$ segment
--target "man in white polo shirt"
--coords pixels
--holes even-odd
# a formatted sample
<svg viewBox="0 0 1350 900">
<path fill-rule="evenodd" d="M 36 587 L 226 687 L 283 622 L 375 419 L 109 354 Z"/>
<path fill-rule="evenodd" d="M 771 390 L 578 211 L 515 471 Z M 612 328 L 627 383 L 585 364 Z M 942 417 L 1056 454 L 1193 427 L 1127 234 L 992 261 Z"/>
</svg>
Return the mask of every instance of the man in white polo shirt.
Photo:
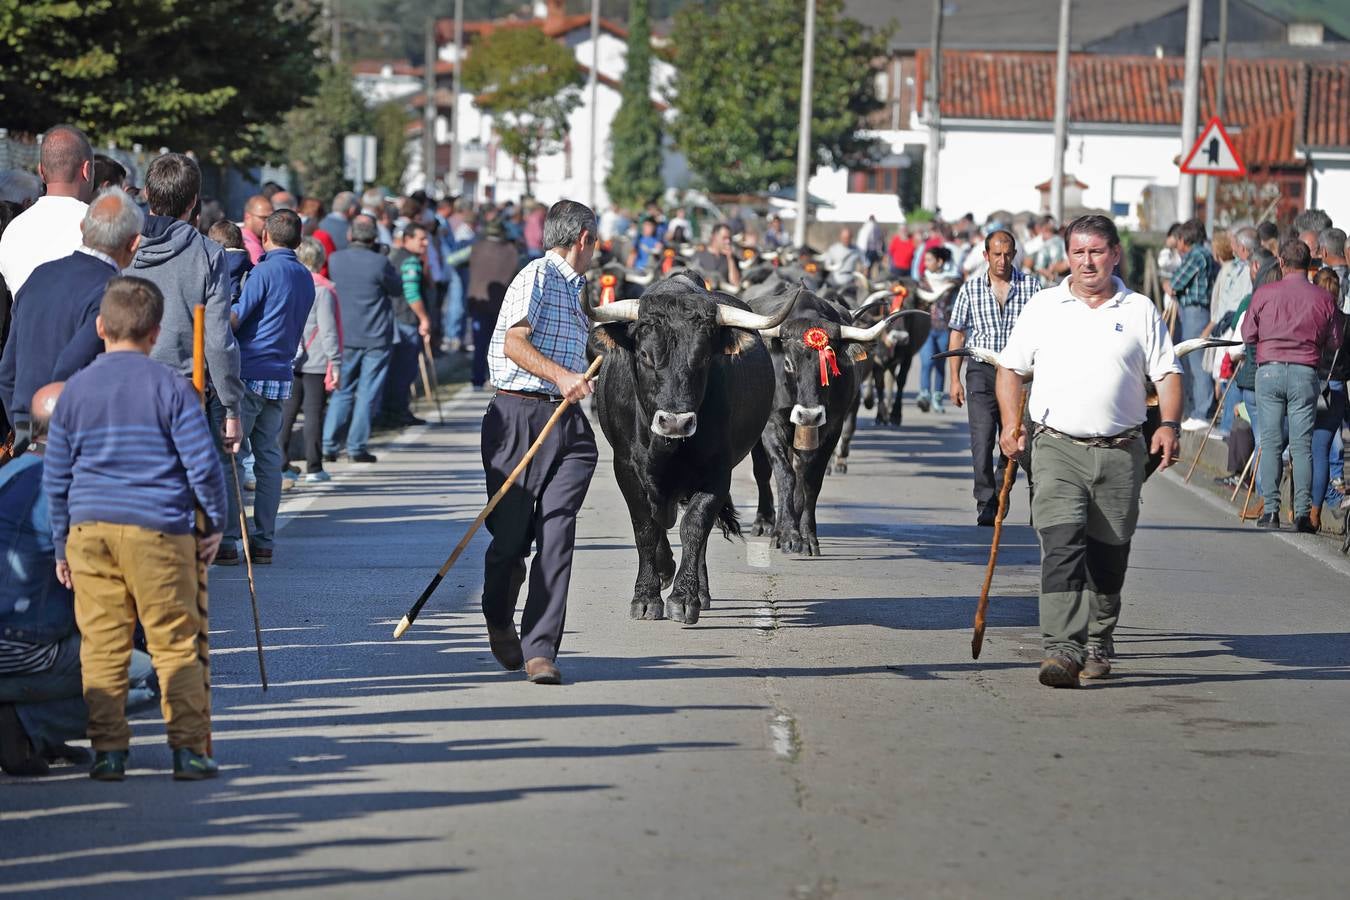
<svg viewBox="0 0 1350 900">
<path fill-rule="evenodd" d="M 1149 450 L 1161 454 L 1163 469 L 1177 459 L 1181 405 L 1180 372 L 1168 332 L 1152 300 L 1130 290 L 1112 274 L 1122 255 L 1115 224 L 1103 216 L 1082 216 L 1066 229 L 1071 276 L 1059 285 L 1038 292 L 1023 310 L 1001 355 L 996 389 L 1003 421 L 1017 421 L 1024 382 L 1036 369 L 1026 413 L 1034 425 L 1032 473 L 1037 489 L 1031 506 L 1042 549 L 1041 626 L 1045 653 L 1038 679 L 1050 687 L 1078 687 L 1079 677 L 1100 678 L 1109 674 L 1114 632 Z M 1148 380 L 1156 385 L 1163 421 L 1148 448 L 1142 438 Z M 999 441 L 1006 456 L 1024 454 L 1028 438 L 1005 429 Z"/>
<path fill-rule="evenodd" d="M 45 133 L 41 144 L 38 171 L 47 192 L 9 224 L 0 240 L 0 274 L 15 298 L 33 270 L 43 263 L 66 257 L 82 244 L 81 224 L 94 189 L 93 174 L 93 151 L 85 135 L 72 125 L 57 125 Z"/>
</svg>

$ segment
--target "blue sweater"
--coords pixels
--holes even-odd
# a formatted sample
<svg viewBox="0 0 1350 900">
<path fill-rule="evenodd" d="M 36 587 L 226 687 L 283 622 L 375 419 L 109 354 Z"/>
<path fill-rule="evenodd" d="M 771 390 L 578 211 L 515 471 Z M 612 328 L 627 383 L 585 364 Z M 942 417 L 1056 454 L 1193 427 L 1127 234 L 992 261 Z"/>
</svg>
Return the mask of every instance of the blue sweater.
<svg viewBox="0 0 1350 900">
<path fill-rule="evenodd" d="M 304 327 L 314 301 L 315 290 L 311 272 L 298 261 L 293 250 L 278 248 L 266 252 L 251 272 L 232 311 L 237 318 L 236 336 L 240 349 L 240 374 L 243 379 L 289 381 L 293 378 L 293 366 Z"/>
<path fill-rule="evenodd" d="M 42 491 L 43 457 L 36 453 L 29 453 L 0 469 L 0 638 L 39 644 L 55 643 L 75 631 L 72 593 L 56 580 L 54 567 L 54 554 L 46 494 Z"/>
<path fill-rule="evenodd" d="M 188 534 L 194 530 L 194 509 L 199 504 L 207 516 L 211 533 L 222 531 L 227 511 L 223 469 L 200 402 L 189 381 L 172 369 L 137 352 L 107 352 L 69 380 L 60 398 L 50 425 L 43 482 L 49 501 L 52 533 L 57 560 L 65 559 L 65 543 L 70 526 L 86 522 L 125 524 L 173 534 Z"/>
<path fill-rule="evenodd" d="M 87 325 L 91 332 L 107 282 L 118 272 L 115 267 L 88 253 L 76 252 L 69 256 L 39 266 L 24 284 L 15 301 L 11 331 L 0 361 L 0 399 L 12 420 L 28 421 L 32 396 L 35 391 L 53 380 L 58 360 L 72 339 Z M 85 365 L 104 348 L 100 339 L 78 363 Z"/>
</svg>

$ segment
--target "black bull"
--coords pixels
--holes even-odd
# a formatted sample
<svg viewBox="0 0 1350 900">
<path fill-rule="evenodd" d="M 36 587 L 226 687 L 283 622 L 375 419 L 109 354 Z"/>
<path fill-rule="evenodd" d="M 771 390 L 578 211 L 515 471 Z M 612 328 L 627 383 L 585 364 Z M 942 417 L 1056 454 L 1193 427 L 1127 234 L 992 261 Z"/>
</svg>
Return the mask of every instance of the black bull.
<svg viewBox="0 0 1350 900">
<path fill-rule="evenodd" d="M 783 297 L 776 315 L 758 316 L 734 297 L 709 293 L 695 276 L 679 275 L 652 284 L 639 300 L 622 301 L 597 309 L 587 303 L 587 314 L 598 323 L 588 342 L 588 355 L 604 354 L 595 393 L 595 413 L 613 450 L 615 475 L 632 520 L 639 565 L 630 612 L 633 618 L 673 620 L 693 625 L 711 602 L 705 546 L 715 523 L 727 537 L 741 532 L 730 494 L 731 471 L 751 450 L 768 419 L 773 396 L 774 368 L 759 329 L 775 327 L 789 313 L 791 304 Z M 680 532 L 684 552 L 677 571 L 667 534 L 683 505 Z M 674 585 L 663 605 L 661 591 Z"/>
<path fill-rule="evenodd" d="M 818 556 L 819 544 L 816 532 L 816 504 L 822 482 L 843 426 L 858 404 L 858 365 L 867 362 L 867 346 L 890 324 L 888 318 L 867 329 L 853 327 L 844 308 L 806 292 L 800 293 L 791 315 L 778 328 L 767 331 L 777 378 L 773 396 L 773 409 L 752 454 L 754 473 L 759 489 L 758 509 L 752 533 L 771 535 L 771 547 Z M 781 301 L 766 296 L 752 301 L 751 308 L 761 312 Z M 776 509 L 771 477 L 777 488 L 778 502 Z"/>
</svg>

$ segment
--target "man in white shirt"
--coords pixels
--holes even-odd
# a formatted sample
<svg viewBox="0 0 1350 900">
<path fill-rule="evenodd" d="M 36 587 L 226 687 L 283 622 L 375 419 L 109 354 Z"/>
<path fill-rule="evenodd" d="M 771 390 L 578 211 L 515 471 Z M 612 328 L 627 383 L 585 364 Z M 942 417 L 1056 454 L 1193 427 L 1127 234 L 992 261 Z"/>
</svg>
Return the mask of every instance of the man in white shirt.
<svg viewBox="0 0 1350 900">
<path fill-rule="evenodd" d="M 1077 687 L 1080 676 L 1099 679 L 1110 674 L 1110 655 L 1149 449 L 1162 455 L 1162 469 L 1176 461 L 1182 398 L 1180 371 L 1167 330 L 1151 299 L 1128 290 L 1112 273 L 1121 256 L 1119 236 L 1110 218 L 1084 215 L 1070 224 L 1066 232 L 1071 277 L 1034 295 L 1020 315 L 1001 355 L 996 389 L 1003 421 L 1019 421 L 1023 384 L 1036 368 L 1026 412 L 1033 423 L 1032 477 L 1037 489 L 1031 506 L 1042 549 L 1040 619 L 1045 655 L 1039 674 L 1040 683 L 1053 687 Z M 1163 421 L 1148 448 L 1142 436 L 1148 380 L 1157 387 Z M 1006 457 L 1024 454 L 1029 439 L 1008 429 L 999 439 Z"/>
<path fill-rule="evenodd" d="M 854 273 L 860 270 L 863 264 L 862 255 L 854 244 L 851 229 L 846 227 L 841 229 L 838 240 L 827 248 L 822 260 L 829 273 L 829 280 L 831 285 L 842 288 L 854 283 Z"/>
<path fill-rule="evenodd" d="M 0 273 L 10 291 L 15 297 L 33 270 L 44 263 L 69 256 L 82 242 L 81 225 L 94 189 L 93 151 L 85 135 L 71 125 L 57 125 L 44 135 L 41 145 L 38 172 L 46 187 L 46 194 L 11 222 L 0 239 Z"/>
</svg>

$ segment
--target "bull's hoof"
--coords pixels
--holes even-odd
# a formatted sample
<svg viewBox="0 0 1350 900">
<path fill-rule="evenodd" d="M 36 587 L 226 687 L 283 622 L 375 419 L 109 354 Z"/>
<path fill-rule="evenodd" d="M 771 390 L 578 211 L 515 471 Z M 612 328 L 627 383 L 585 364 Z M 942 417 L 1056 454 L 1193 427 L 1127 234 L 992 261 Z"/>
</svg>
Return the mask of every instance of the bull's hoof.
<svg viewBox="0 0 1350 900">
<path fill-rule="evenodd" d="M 771 520 L 762 516 L 757 516 L 751 528 L 750 532 L 752 536 L 763 536 L 772 533 L 773 524 Z"/>
<path fill-rule="evenodd" d="M 862 404 L 865 409 L 870 410 L 873 408 L 875 402 L 873 397 L 865 393 L 862 397 Z"/>
<path fill-rule="evenodd" d="M 889 420 L 889 424 L 893 426 L 898 427 L 902 425 L 902 415 L 897 412 L 890 415 Z"/>
<path fill-rule="evenodd" d="M 698 600 L 691 600 L 687 602 L 672 599 L 667 602 L 668 617 L 673 621 L 688 625 L 692 625 L 698 622 L 700 611 Z"/>
<path fill-rule="evenodd" d="M 837 459 L 833 466 L 834 473 L 842 475 L 847 474 L 848 470 L 848 462 L 844 459 Z"/>
<path fill-rule="evenodd" d="M 818 540 L 815 536 L 803 536 L 800 541 L 800 548 L 797 552 L 807 556 L 820 556 L 820 548 Z"/>
<path fill-rule="evenodd" d="M 663 602 L 660 598 L 650 602 L 634 599 L 630 605 L 630 618 L 644 620 L 659 620 L 664 617 Z"/>
</svg>

